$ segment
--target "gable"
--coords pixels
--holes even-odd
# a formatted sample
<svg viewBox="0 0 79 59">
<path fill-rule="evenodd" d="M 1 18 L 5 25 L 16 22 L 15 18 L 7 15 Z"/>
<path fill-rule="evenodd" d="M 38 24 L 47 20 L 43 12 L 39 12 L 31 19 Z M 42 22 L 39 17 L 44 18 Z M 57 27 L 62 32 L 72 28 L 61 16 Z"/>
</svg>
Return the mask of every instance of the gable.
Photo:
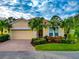
<svg viewBox="0 0 79 59">
<path fill-rule="evenodd" d="M 12 29 L 26 29 L 30 28 L 28 25 L 28 21 L 26 20 L 18 20 L 12 25 Z"/>
</svg>

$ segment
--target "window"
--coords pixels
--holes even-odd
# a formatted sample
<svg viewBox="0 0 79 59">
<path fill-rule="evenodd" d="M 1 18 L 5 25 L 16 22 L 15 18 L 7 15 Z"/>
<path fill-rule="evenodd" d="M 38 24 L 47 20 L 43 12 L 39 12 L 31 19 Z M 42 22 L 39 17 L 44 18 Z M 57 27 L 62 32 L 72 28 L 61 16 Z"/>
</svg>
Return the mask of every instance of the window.
<svg viewBox="0 0 79 59">
<path fill-rule="evenodd" d="M 49 33 L 49 36 L 53 36 L 53 33 Z"/>
<path fill-rule="evenodd" d="M 49 30 L 49 36 L 54 36 L 53 33 L 53 28 L 50 27 Z"/>
<path fill-rule="evenodd" d="M 55 36 L 58 36 L 58 33 L 55 33 Z"/>
<path fill-rule="evenodd" d="M 58 37 L 58 27 L 56 27 L 54 31 L 56 37 L 57 35 Z"/>
<path fill-rule="evenodd" d="M 58 36 L 58 27 L 52 28 L 50 26 L 49 31 L 49 36 Z"/>
</svg>

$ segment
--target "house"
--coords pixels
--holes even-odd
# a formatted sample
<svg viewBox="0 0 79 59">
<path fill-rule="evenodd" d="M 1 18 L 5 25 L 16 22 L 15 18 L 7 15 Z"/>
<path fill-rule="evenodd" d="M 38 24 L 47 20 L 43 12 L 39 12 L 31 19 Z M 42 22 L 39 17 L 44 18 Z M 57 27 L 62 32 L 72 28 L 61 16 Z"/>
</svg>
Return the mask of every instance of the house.
<svg viewBox="0 0 79 59">
<path fill-rule="evenodd" d="M 4 28 L 3 30 L 3 34 L 8 34 L 9 33 L 7 29 Z M 1 30 L 0 33 L 1 35 Z"/>
<path fill-rule="evenodd" d="M 17 21 L 13 23 L 10 34 L 10 38 L 13 39 L 19 39 L 17 40 L 21 39 L 25 39 L 27 40 L 30 39 L 38 37 L 37 36 L 37 31 L 33 31 L 28 25 L 29 20 L 24 19 L 20 18 L 22 19 L 17 19 Z M 56 31 L 55 31 L 51 28 L 49 28 L 43 29 L 43 36 L 48 36 L 46 35 L 51 36 L 64 36 L 64 29 L 62 28 L 58 28 L 60 27 L 56 28 Z M 45 22 L 47 22 L 46 20 Z"/>
</svg>

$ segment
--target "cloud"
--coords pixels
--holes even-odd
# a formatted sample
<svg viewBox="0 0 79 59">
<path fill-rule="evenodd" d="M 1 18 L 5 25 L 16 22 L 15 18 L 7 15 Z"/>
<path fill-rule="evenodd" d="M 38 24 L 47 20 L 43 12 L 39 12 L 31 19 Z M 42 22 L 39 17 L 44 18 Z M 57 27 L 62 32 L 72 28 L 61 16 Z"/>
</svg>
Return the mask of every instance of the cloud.
<svg viewBox="0 0 79 59">
<path fill-rule="evenodd" d="M 30 14 L 28 12 L 27 14 L 20 12 L 18 12 L 10 10 L 6 7 L 2 6 L 1 8 L 0 6 L 0 17 L 4 17 L 8 18 L 8 17 L 21 18 L 22 17 L 28 19 L 35 17 Z"/>
<path fill-rule="evenodd" d="M 78 3 L 75 1 L 68 1 L 68 4 L 71 6 L 76 6 Z"/>
<path fill-rule="evenodd" d="M 5 5 L 6 4 L 13 5 L 19 3 L 17 0 L 0 0 L 0 5 Z"/>
<path fill-rule="evenodd" d="M 30 3 L 26 5 L 32 6 L 34 4 Z"/>
<path fill-rule="evenodd" d="M 18 3 L 17 0 L 10 0 L 8 1 L 10 5 L 13 5 Z"/>
<path fill-rule="evenodd" d="M 0 17 L 2 17 L 6 16 L 7 17 L 12 16 L 18 18 L 18 17 L 22 17 L 23 15 L 24 18 L 28 18 L 40 16 L 41 18 L 41 16 L 47 19 L 47 18 L 50 19 L 53 15 L 57 15 L 61 17 L 62 18 L 69 16 L 73 15 L 71 14 L 76 14 L 76 13 L 79 9 L 78 10 L 79 6 L 79 1 L 77 0 L 0 0 Z M 2 12 L 3 11 L 5 12 Z"/>
<path fill-rule="evenodd" d="M 36 7 L 38 5 L 38 1 L 36 0 L 31 0 L 33 8 L 34 7 Z"/>
<path fill-rule="evenodd" d="M 71 14 L 63 14 L 59 16 L 63 19 L 66 18 L 67 18 L 71 16 L 73 16 L 77 14 L 75 13 Z"/>
<path fill-rule="evenodd" d="M 75 1 L 71 0 L 73 1 L 68 1 L 67 4 L 64 5 L 63 8 L 66 12 L 69 12 L 78 10 L 79 6 L 78 1 Z"/>
<path fill-rule="evenodd" d="M 9 10 L 6 8 L 2 6 L 0 8 L 0 17 L 9 17 Z"/>
</svg>

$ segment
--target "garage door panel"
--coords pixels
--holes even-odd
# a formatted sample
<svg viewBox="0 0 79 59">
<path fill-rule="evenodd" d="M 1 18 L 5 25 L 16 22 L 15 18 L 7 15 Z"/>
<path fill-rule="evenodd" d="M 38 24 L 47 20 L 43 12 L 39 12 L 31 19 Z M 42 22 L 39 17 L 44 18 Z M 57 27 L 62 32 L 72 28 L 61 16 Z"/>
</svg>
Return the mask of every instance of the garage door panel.
<svg viewBox="0 0 79 59">
<path fill-rule="evenodd" d="M 33 32 L 31 30 L 27 31 L 23 31 L 22 30 L 18 31 L 12 31 L 11 36 L 12 34 L 11 38 L 14 39 L 32 39 L 33 35 Z"/>
</svg>

